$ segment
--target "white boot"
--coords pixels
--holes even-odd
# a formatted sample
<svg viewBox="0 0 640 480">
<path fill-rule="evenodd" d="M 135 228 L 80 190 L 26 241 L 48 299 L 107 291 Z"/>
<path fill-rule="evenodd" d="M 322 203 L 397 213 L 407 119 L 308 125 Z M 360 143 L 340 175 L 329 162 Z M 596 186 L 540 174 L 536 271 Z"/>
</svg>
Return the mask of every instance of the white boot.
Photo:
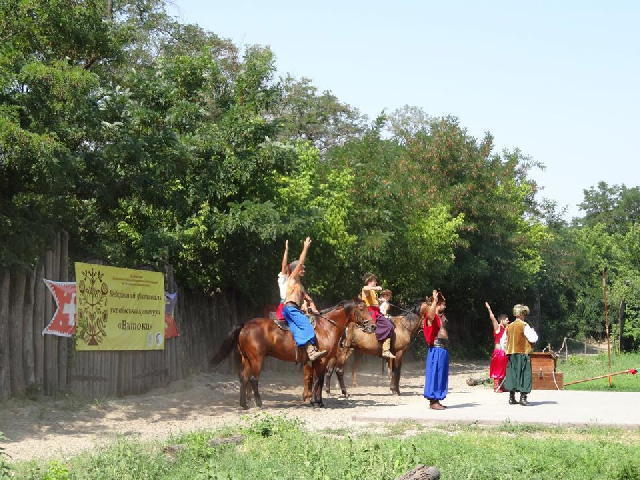
<svg viewBox="0 0 640 480">
<path fill-rule="evenodd" d="M 316 346 L 310 343 L 309 343 L 306 348 L 307 353 L 309 361 L 312 362 L 319 358 L 320 358 L 327 354 L 326 350 L 319 351 L 316 347 Z"/>
<path fill-rule="evenodd" d="M 390 359 L 394 359 L 396 358 L 394 354 L 390 351 L 391 343 L 391 338 L 387 338 L 382 344 L 382 357 L 385 358 Z"/>
</svg>

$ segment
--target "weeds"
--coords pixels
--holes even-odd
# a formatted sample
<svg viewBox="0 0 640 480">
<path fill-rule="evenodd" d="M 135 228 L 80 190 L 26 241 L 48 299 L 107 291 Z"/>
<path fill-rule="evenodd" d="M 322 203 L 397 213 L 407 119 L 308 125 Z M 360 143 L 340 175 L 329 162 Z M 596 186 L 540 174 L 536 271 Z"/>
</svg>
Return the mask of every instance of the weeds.
<svg viewBox="0 0 640 480">
<path fill-rule="evenodd" d="M 33 464 L 16 465 L 16 478 L 57 480 L 66 478 L 99 480 L 160 479 L 191 480 L 218 479 L 298 478 L 319 479 L 393 479 L 419 464 L 434 465 L 441 469 L 443 478 L 504 479 L 522 478 L 533 479 L 561 478 L 565 479 L 608 478 L 623 480 L 640 478 L 640 438 L 634 434 L 626 443 L 611 441 L 612 437 L 623 437 L 622 431 L 611 429 L 569 429 L 505 424 L 499 427 L 458 426 L 415 433 L 413 424 L 395 425 L 393 431 L 399 434 L 402 428 L 414 435 L 401 437 L 372 433 L 328 438 L 325 433 L 317 434 L 305 430 L 299 421 L 288 417 L 260 414 L 246 418 L 241 425 L 217 431 L 192 432 L 170 440 L 183 444 L 184 448 L 169 457 L 161 444 L 144 444 L 123 438 L 104 450 L 75 457 L 64 464 L 54 462 L 38 467 Z M 231 435 L 243 435 L 244 443 L 211 445 L 210 438 Z"/>
</svg>

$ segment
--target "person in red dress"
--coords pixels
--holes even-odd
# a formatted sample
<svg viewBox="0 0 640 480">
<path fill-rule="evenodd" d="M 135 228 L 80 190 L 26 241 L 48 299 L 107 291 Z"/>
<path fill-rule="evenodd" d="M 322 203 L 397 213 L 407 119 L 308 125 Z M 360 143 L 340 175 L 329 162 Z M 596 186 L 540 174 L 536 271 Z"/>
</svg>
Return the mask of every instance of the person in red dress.
<svg viewBox="0 0 640 480">
<path fill-rule="evenodd" d="M 508 361 L 506 354 L 506 329 L 509 323 L 508 315 L 504 314 L 500 314 L 497 320 L 493 313 L 489 304 L 485 301 L 485 305 L 489 313 L 493 328 L 494 348 L 491 358 L 490 367 L 490 378 L 493 379 L 495 392 L 504 392 L 502 385 L 504 379 L 506 375 L 506 369 Z"/>
</svg>

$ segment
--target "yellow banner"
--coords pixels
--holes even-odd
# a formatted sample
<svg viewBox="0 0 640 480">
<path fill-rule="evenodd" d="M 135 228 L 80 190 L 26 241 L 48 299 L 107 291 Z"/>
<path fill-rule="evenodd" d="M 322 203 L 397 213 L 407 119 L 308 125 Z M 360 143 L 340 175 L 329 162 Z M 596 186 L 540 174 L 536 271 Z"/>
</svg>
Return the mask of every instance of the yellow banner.
<svg viewBox="0 0 640 480">
<path fill-rule="evenodd" d="M 77 311 L 76 349 L 85 351 L 100 350 L 164 350 L 164 311 L 165 307 L 164 288 L 164 278 L 162 273 L 113 267 L 75 262 Z"/>
</svg>

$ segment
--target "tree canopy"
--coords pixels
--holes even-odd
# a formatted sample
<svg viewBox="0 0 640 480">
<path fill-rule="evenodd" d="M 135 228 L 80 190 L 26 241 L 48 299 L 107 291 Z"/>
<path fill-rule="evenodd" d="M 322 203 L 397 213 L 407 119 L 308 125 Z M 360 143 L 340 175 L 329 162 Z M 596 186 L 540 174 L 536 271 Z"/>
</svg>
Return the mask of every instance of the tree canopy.
<svg viewBox="0 0 640 480">
<path fill-rule="evenodd" d="M 197 26 L 182 24 L 166 14 L 162 0 L 67 1 L 55 0 L 0 0 L 0 257 L 0 267 L 22 268 L 33 264 L 54 230 L 65 229 L 71 233 L 73 259 L 100 258 L 116 266 L 173 265 L 180 285 L 197 290 L 234 289 L 257 305 L 276 300 L 275 278 L 285 238 L 296 256 L 306 235 L 314 238 L 306 281 L 310 291 L 327 303 L 356 295 L 364 272 L 373 270 L 394 293 L 394 302 L 409 302 L 439 287 L 447 295 L 453 334 L 468 344 L 487 344 L 489 326 L 483 304 L 489 299 L 498 311 L 508 312 L 515 302 L 535 306 L 533 319 L 549 340 L 565 335 L 601 336 L 600 272 L 607 268 L 614 303 L 626 298 L 628 323 L 624 335 L 635 345 L 640 344 L 640 230 L 640 188 L 601 183 L 584 191 L 583 217 L 568 225 L 552 203 L 536 199 L 538 187 L 529 174 L 538 165 L 519 150 L 496 151 L 491 134 L 474 139 L 455 116 L 434 117 L 419 108 L 407 106 L 370 120 L 329 92 L 319 92 L 310 79 L 279 76 L 272 50 L 259 46 L 240 47 Z"/>
</svg>

